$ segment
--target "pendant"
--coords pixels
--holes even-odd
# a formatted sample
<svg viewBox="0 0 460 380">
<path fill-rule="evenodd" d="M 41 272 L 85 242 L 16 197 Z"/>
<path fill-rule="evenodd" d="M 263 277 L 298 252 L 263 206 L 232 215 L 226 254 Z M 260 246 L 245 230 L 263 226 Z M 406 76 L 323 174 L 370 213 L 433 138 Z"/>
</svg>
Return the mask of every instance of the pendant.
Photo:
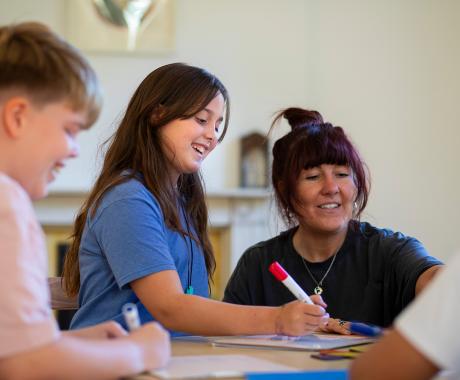
<svg viewBox="0 0 460 380">
<path fill-rule="evenodd" d="M 315 286 L 314 293 L 317 295 L 321 295 L 323 291 L 322 287 L 320 287 L 319 284 L 316 288 Z"/>
</svg>

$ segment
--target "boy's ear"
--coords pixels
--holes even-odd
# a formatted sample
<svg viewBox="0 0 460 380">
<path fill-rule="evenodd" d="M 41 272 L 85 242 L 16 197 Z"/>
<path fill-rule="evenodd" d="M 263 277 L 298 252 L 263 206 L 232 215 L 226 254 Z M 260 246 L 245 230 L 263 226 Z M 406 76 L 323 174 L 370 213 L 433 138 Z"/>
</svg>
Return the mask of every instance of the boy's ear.
<svg viewBox="0 0 460 380">
<path fill-rule="evenodd" d="M 21 136 L 25 129 L 27 115 L 30 109 L 31 104 L 29 100 L 24 97 L 17 96 L 11 98 L 6 101 L 1 109 L 1 116 L 2 122 L 5 132 L 9 137 L 13 138 L 17 138 Z"/>
</svg>

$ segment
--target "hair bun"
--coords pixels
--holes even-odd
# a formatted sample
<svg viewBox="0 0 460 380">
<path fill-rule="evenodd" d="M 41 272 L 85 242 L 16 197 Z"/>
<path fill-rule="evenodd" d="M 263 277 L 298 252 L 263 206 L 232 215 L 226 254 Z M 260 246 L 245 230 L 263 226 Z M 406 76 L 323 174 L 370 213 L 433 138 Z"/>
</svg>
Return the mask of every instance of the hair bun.
<svg viewBox="0 0 460 380">
<path fill-rule="evenodd" d="M 298 129 L 296 128 L 306 127 L 323 124 L 324 122 L 322 116 L 319 112 L 311 110 L 307 110 L 300 108 L 288 108 L 281 112 L 281 113 L 288 122 L 293 130 Z"/>
</svg>

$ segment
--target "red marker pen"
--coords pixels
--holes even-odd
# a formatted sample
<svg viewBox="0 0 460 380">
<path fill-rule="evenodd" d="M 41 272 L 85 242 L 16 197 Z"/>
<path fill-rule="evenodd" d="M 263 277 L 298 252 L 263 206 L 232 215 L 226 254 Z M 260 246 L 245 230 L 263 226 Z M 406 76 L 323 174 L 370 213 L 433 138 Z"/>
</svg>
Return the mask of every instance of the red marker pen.
<svg viewBox="0 0 460 380">
<path fill-rule="evenodd" d="M 291 292 L 297 299 L 308 304 L 314 304 L 310 298 L 304 291 L 285 270 L 276 260 L 269 267 L 269 271 L 274 275 L 276 279 L 283 283 Z"/>
</svg>

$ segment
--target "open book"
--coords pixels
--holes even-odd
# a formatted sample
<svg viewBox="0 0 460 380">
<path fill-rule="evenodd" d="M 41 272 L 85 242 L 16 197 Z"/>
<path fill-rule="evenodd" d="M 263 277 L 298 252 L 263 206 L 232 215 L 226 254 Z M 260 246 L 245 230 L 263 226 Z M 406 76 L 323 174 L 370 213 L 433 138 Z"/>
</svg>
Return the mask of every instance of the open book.
<svg viewBox="0 0 460 380">
<path fill-rule="evenodd" d="M 291 337 L 276 335 L 239 336 L 235 337 L 215 337 L 209 339 L 213 345 L 218 346 L 260 347 L 278 349 L 296 350 L 315 351 L 327 349 L 333 349 L 375 342 L 375 338 L 366 337 L 351 335 L 312 334 L 300 337 Z"/>
</svg>

